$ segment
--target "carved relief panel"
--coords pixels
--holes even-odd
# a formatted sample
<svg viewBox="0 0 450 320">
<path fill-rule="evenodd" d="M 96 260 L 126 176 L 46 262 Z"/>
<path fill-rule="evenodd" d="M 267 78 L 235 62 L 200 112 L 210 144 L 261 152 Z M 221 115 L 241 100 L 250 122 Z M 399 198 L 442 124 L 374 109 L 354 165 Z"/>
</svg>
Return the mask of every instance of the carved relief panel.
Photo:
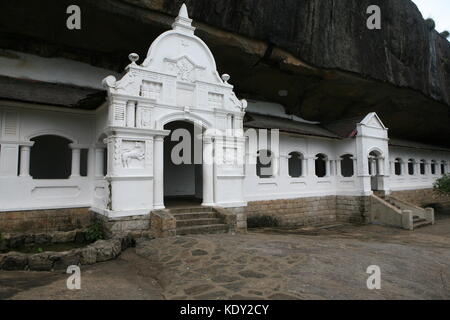
<svg viewBox="0 0 450 320">
<path fill-rule="evenodd" d="M 161 99 L 161 96 L 163 84 L 158 82 L 143 80 L 142 83 L 140 92 L 140 96 L 152 99 L 154 99 L 158 101 Z"/>
<path fill-rule="evenodd" d="M 210 107 L 215 108 L 222 108 L 223 106 L 224 99 L 224 95 L 219 93 L 209 92 L 208 95 L 208 103 Z"/>
<path fill-rule="evenodd" d="M 145 153 L 145 143 L 141 141 L 127 140 L 123 140 L 122 145 L 120 151 L 120 156 L 121 164 L 123 168 L 136 169 L 142 169 L 145 167 L 144 163 L 146 151 Z"/>
</svg>

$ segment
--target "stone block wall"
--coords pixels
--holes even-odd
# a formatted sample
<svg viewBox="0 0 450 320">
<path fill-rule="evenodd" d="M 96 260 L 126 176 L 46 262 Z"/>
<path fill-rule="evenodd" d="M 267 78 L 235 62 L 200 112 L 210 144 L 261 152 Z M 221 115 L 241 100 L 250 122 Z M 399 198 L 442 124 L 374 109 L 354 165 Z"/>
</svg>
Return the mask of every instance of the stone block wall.
<svg viewBox="0 0 450 320">
<path fill-rule="evenodd" d="M 170 212 L 170 210 L 164 209 L 152 211 L 150 221 L 151 233 L 153 237 L 159 238 L 175 236 L 176 234 L 176 220 L 174 216 Z"/>
<path fill-rule="evenodd" d="M 89 208 L 68 208 L 66 209 L 58 209 L 38 210 L 22 211 L 0 212 L 0 232 L 5 234 L 10 233 L 47 233 L 57 231 L 67 231 L 85 228 L 91 225 L 93 220 L 93 215 L 89 210 Z"/>
<path fill-rule="evenodd" d="M 102 222 L 105 231 L 107 236 L 110 237 L 117 234 L 129 233 L 136 237 L 142 236 L 150 231 L 150 214 L 146 215 L 132 216 L 116 218 L 109 218 L 101 214 L 95 213 L 95 218 Z"/>
<path fill-rule="evenodd" d="M 214 208 L 219 212 L 223 211 L 221 210 L 227 211 L 232 213 L 232 217 L 231 218 L 225 219 L 225 223 L 229 225 L 232 232 L 246 232 L 247 230 L 247 216 L 246 212 L 247 208 L 245 207 L 236 207 L 234 208 L 225 208 L 227 209 Z"/>
<path fill-rule="evenodd" d="M 337 221 L 357 223 L 364 223 L 368 222 L 371 208 L 371 204 L 370 197 L 360 196 L 336 196 L 336 219 Z"/>
<path fill-rule="evenodd" d="M 314 224 L 332 222 L 336 221 L 336 196 L 327 196 L 323 197 L 314 197 L 291 199 L 249 202 L 245 210 L 247 217 L 250 217 L 260 215 L 268 215 L 277 218 L 281 226 L 297 226 Z"/>
<path fill-rule="evenodd" d="M 431 188 L 427 189 L 407 190 L 400 191 L 396 191 L 392 192 L 392 196 L 396 197 L 400 199 L 421 207 L 433 203 L 439 203 L 443 204 L 450 205 L 450 194 L 445 194 L 437 191 Z"/>
</svg>

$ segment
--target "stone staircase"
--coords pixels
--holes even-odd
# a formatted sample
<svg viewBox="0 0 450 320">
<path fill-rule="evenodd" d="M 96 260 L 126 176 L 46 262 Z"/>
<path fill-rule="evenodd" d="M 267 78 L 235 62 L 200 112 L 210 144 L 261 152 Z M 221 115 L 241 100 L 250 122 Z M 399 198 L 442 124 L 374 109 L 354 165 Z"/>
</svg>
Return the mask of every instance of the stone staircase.
<svg viewBox="0 0 450 320">
<path fill-rule="evenodd" d="M 418 216 L 413 216 L 413 229 L 415 229 L 427 226 L 432 225 L 432 222 Z"/>
<path fill-rule="evenodd" d="M 434 213 L 432 213 L 433 217 L 430 216 L 425 209 L 418 207 L 399 199 L 383 194 L 385 193 L 374 192 L 374 196 L 400 214 L 403 214 L 404 210 L 408 210 L 412 212 L 412 220 L 409 225 L 411 226 L 410 230 L 415 230 L 415 229 L 427 226 L 434 224 Z M 401 223 L 404 224 L 404 221 Z"/>
<path fill-rule="evenodd" d="M 190 208 L 173 208 L 169 209 L 171 214 L 176 220 L 176 235 L 203 234 L 207 234 L 228 233 L 229 227 L 223 220 L 220 214 L 212 207 L 192 207 Z"/>
<path fill-rule="evenodd" d="M 414 215 L 413 218 L 413 229 L 415 229 L 423 227 L 430 225 L 432 225 L 432 223 L 431 221 L 427 221 L 426 219 L 421 217 L 417 215 Z M 390 204 L 400 210 L 404 209 L 400 207 L 392 198 L 384 196 L 382 196 L 383 199 Z"/>
</svg>

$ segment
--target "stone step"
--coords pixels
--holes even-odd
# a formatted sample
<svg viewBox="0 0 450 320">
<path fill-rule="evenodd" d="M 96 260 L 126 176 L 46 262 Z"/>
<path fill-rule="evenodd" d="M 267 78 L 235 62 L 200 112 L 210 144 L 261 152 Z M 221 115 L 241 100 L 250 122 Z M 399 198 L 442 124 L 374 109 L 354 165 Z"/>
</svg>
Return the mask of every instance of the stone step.
<svg viewBox="0 0 450 320">
<path fill-rule="evenodd" d="M 213 224 L 215 225 L 194 226 L 177 228 L 176 233 L 178 235 L 200 234 L 224 233 L 226 233 L 230 230 L 226 224 Z"/>
<path fill-rule="evenodd" d="M 413 223 L 418 223 L 425 222 L 428 220 L 421 218 L 413 218 Z"/>
<path fill-rule="evenodd" d="M 176 227 L 179 228 L 192 226 L 211 225 L 221 224 L 221 219 L 217 218 L 199 218 L 197 219 L 185 219 L 177 220 L 176 223 Z"/>
<path fill-rule="evenodd" d="M 425 222 L 413 223 L 413 229 L 415 229 L 423 227 L 430 225 L 432 225 L 432 223 L 428 221 L 423 221 Z"/>
<path fill-rule="evenodd" d="M 202 219 L 213 218 L 217 218 L 217 213 L 215 212 L 188 212 L 184 213 L 180 213 L 172 214 L 178 222 L 178 220 L 187 220 Z"/>
<path fill-rule="evenodd" d="M 198 206 L 200 207 L 195 207 L 177 208 L 171 208 L 170 211 L 172 214 L 185 213 L 197 213 L 210 212 L 214 212 L 213 208 L 211 207 L 202 207 Z"/>
</svg>

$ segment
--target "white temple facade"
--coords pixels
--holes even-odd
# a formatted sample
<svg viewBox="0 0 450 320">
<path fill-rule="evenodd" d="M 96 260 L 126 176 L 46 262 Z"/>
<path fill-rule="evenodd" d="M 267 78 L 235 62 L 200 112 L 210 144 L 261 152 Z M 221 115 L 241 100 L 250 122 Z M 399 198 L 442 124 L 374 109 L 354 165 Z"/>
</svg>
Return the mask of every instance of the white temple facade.
<svg viewBox="0 0 450 320">
<path fill-rule="evenodd" d="M 107 101 L 95 110 L 72 109 L 15 101 L 0 101 L 0 211 L 8 211 L 87 207 L 110 218 L 143 215 L 166 207 L 167 198 L 191 197 L 200 201 L 203 206 L 230 208 L 246 207 L 248 202 L 326 196 L 369 196 L 376 190 L 388 194 L 394 191 L 432 188 L 436 179 L 449 172 L 450 149 L 391 140 L 387 129 L 375 112 L 354 120 L 352 129 L 344 132 L 335 126 L 327 126 L 286 115 L 282 106 L 272 103 L 241 100 L 236 97 L 229 74 L 219 74 L 214 57 L 206 44 L 196 36 L 184 4 L 170 31 L 163 33 L 154 41 L 141 64 L 136 54 L 130 54 L 130 63 L 121 77 L 109 76 L 102 81 L 107 93 Z M 191 134 L 191 142 L 200 149 L 181 156 L 194 161 L 178 164 L 171 162 L 172 149 L 180 140 L 171 134 L 178 128 L 183 128 Z M 262 153 L 270 160 L 261 162 Z"/>
</svg>

